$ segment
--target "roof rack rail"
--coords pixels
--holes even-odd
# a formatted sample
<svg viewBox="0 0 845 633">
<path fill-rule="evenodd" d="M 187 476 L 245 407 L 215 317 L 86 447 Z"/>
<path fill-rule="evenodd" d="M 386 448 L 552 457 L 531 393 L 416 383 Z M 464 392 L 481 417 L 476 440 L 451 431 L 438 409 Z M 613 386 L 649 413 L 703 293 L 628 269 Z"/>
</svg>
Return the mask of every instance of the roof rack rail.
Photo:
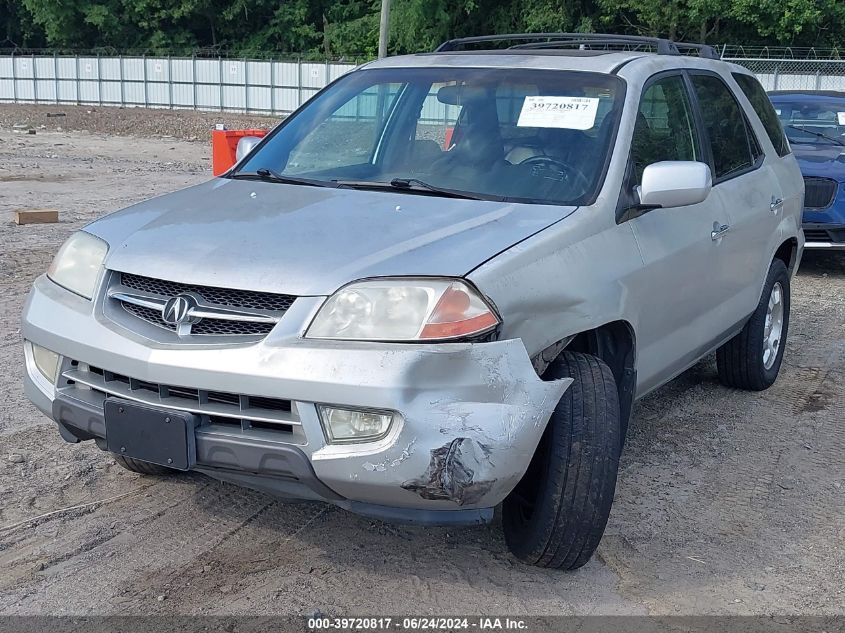
<svg viewBox="0 0 845 633">
<path fill-rule="evenodd" d="M 508 47 L 512 49 L 552 49 L 573 46 L 620 45 L 636 47 L 645 46 L 653 47 L 660 55 L 681 55 L 683 50 L 695 50 L 701 58 L 721 59 L 715 48 L 705 44 L 674 42 L 665 38 L 611 34 L 575 33 L 519 33 L 517 34 L 489 35 L 458 38 L 445 41 L 434 52 L 448 52 L 466 50 L 466 45 L 489 42 L 525 42 Z"/>
</svg>

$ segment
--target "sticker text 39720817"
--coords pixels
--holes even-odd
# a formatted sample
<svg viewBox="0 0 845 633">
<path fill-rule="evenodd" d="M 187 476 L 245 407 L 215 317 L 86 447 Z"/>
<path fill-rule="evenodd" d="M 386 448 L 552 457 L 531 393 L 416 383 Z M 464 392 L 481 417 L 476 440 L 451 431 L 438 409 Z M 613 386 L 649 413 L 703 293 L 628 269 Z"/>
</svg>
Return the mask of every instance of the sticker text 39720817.
<svg viewBox="0 0 845 633">
<path fill-rule="evenodd" d="M 588 130 L 594 126 L 600 99 L 591 97 L 545 96 L 526 96 L 517 123 L 518 127 L 560 128 L 580 130 Z"/>
</svg>

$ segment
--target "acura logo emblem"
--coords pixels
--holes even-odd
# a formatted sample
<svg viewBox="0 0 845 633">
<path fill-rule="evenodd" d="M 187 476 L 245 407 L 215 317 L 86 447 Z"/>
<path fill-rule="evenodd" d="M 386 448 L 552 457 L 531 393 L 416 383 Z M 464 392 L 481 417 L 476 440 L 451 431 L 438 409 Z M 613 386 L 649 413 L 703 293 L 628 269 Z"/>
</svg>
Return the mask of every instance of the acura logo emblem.
<svg viewBox="0 0 845 633">
<path fill-rule="evenodd" d="M 191 323 L 197 320 L 190 313 L 193 308 L 197 307 L 197 301 L 191 294 L 180 294 L 167 301 L 162 311 L 162 318 L 165 323 L 172 325 L 181 325 Z"/>
</svg>

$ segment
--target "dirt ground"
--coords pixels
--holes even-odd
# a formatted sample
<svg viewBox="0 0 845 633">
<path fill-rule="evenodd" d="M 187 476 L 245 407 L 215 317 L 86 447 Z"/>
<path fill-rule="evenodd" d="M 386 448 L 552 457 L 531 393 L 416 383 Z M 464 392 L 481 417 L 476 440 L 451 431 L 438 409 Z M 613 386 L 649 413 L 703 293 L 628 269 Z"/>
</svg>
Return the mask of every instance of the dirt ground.
<svg viewBox="0 0 845 633">
<path fill-rule="evenodd" d="M 194 475 L 155 480 L 126 472 L 90 443 L 68 445 L 23 396 L 19 316 L 30 282 L 44 270 L 63 239 L 91 219 L 149 197 L 210 178 L 210 145 L 161 137 L 198 137 L 211 116 L 183 114 L 185 133 L 144 120 L 159 114 L 135 112 L 133 130 L 159 130 L 152 138 L 106 136 L 122 130 L 117 123 L 102 120 L 127 113 L 97 114 L 98 123 L 77 114 L 88 133 L 38 129 L 35 136 L 11 131 L 27 109 L 0 107 L 0 418 L 0 613 L 9 614 L 532 614 L 845 614 L 845 425 L 845 255 L 808 254 L 794 285 L 791 332 L 781 378 L 771 390 L 756 395 L 719 387 L 712 357 L 636 405 L 609 526 L 594 560 L 575 574 L 526 567 L 508 554 L 498 525 L 467 529 L 413 528 L 366 520 L 326 505 L 287 502 Z M 59 207 L 61 223 L 15 227 L 11 217 L 17 207 Z M 32 110 L 29 115 L 36 123 L 43 112 Z"/>
</svg>

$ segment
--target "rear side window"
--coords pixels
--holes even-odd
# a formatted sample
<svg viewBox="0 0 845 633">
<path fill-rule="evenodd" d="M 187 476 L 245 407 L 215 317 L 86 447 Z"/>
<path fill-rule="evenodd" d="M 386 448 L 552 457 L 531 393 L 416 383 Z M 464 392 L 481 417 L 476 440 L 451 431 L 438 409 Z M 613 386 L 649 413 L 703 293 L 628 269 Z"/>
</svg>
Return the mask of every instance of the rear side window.
<svg viewBox="0 0 845 633">
<path fill-rule="evenodd" d="M 747 124 L 742 110 L 733 94 L 724 82 L 718 76 L 693 74 L 691 78 L 700 104 L 703 122 L 708 135 L 714 162 L 714 179 L 724 179 L 753 167 L 757 159 L 761 154 L 756 139 Z"/>
<path fill-rule="evenodd" d="M 734 73 L 733 76 L 745 95 L 749 100 L 754 110 L 760 119 L 773 145 L 779 156 L 784 156 L 790 153 L 790 147 L 773 105 L 761 85 L 754 77 L 744 74 Z"/>
</svg>

